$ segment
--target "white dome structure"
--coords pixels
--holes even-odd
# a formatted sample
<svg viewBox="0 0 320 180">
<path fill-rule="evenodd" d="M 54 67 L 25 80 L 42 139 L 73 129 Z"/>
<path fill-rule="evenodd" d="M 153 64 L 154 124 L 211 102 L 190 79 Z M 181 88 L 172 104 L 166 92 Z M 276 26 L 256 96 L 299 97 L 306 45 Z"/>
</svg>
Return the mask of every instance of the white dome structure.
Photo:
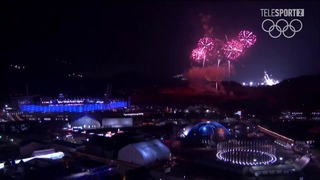
<svg viewBox="0 0 320 180">
<path fill-rule="evenodd" d="M 130 163 L 136 164 L 142 166 L 149 165 L 157 161 L 168 160 L 170 159 L 170 155 L 171 155 L 170 151 L 160 140 L 156 139 L 153 140 L 130 144 L 126 146 L 121 149 L 120 150 L 118 154 L 118 160 L 124 161 Z"/>
</svg>

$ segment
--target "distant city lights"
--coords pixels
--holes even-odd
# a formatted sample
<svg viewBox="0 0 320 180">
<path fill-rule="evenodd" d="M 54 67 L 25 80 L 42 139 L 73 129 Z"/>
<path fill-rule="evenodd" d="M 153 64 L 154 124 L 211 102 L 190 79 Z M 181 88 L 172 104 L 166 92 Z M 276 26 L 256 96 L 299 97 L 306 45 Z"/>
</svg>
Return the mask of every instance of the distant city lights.
<svg viewBox="0 0 320 180">
<path fill-rule="evenodd" d="M 264 73 L 264 77 L 262 81 L 263 82 L 257 82 L 259 83 L 251 81 L 249 83 L 243 82 L 242 85 L 245 86 L 271 86 L 275 85 L 279 83 L 279 80 L 273 79 L 268 75 L 266 71 Z"/>
<path fill-rule="evenodd" d="M 142 116 L 145 114 L 143 113 L 125 113 L 122 115 L 127 116 Z"/>
<path fill-rule="evenodd" d="M 71 65 L 72 63 L 68 61 L 61 59 L 56 59 L 56 61 L 61 63 Z"/>
<path fill-rule="evenodd" d="M 17 65 L 16 63 L 16 65 L 12 64 L 9 66 L 11 67 L 18 70 L 25 69 L 25 66 L 21 65 Z"/>
<path fill-rule="evenodd" d="M 81 78 L 83 77 L 83 75 L 75 73 L 70 73 L 72 74 L 68 74 L 68 77 L 72 77 Z"/>
</svg>

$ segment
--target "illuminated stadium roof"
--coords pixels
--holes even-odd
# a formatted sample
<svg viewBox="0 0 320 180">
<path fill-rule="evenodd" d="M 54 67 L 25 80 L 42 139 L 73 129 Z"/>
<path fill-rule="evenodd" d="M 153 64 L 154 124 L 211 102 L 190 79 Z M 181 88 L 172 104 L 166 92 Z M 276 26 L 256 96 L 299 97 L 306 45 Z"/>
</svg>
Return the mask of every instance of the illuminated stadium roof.
<svg viewBox="0 0 320 180">
<path fill-rule="evenodd" d="M 32 104 L 24 105 L 20 105 L 20 110 L 23 112 L 43 112 L 41 113 L 50 112 L 80 112 L 97 111 L 108 110 L 127 107 L 127 101 L 111 101 L 111 102 L 107 104 L 105 103 L 101 104 L 101 103 L 96 104 L 92 104 L 74 105 L 75 104 L 69 105 L 38 105 Z"/>
</svg>

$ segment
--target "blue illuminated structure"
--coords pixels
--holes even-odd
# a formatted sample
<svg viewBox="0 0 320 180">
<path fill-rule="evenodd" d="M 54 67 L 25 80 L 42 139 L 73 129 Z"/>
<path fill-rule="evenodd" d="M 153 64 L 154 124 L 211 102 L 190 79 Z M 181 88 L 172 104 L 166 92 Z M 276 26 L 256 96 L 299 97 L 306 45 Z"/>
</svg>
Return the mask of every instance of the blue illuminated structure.
<svg viewBox="0 0 320 180">
<path fill-rule="evenodd" d="M 113 101 L 107 104 L 103 103 L 95 104 L 71 105 L 61 105 L 57 104 L 43 105 L 36 105 L 32 104 L 24 105 L 20 105 L 20 110 L 23 112 L 29 112 L 27 113 L 34 112 L 40 112 L 44 113 L 49 112 L 80 112 L 97 111 L 110 110 L 120 108 L 126 108 L 127 106 L 127 101 Z"/>
<path fill-rule="evenodd" d="M 206 137 L 215 137 L 218 139 L 225 139 L 229 136 L 231 135 L 230 131 L 223 126 L 223 125 L 217 122 L 200 122 L 192 127 L 188 133 L 187 136 L 188 138 L 199 137 L 203 138 Z"/>
</svg>

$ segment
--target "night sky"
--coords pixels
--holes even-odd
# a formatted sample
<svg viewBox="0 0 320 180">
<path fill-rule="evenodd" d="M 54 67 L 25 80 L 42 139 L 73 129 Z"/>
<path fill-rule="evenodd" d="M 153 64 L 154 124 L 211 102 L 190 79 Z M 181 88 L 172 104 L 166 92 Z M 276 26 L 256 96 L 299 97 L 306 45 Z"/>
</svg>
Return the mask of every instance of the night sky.
<svg viewBox="0 0 320 180">
<path fill-rule="evenodd" d="M 190 56 L 192 49 L 196 47 L 197 42 L 204 34 L 199 13 L 210 14 L 214 37 L 223 38 L 225 34 L 230 38 L 235 37 L 240 30 L 245 29 L 253 31 L 257 36 L 257 43 L 251 48 L 235 63 L 235 71 L 232 75 L 231 79 L 241 82 L 250 80 L 257 81 L 263 77 L 263 71 L 266 70 L 276 78 L 280 80 L 310 74 L 320 74 L 320 48 L 319 3 L 313 2 L 285 2 L 281 3 L 259 2 L 224 2 L 220 1 L 214 2 L 165 2 L 149 3 L 143 2 L 135 3 L 123 2 L 119 3 L 104 1 L 72 1 L 58 1 L 16 2 L 8 1 L 2 4 L 0 23 L 1 23 L 1 59 L 6 65 L 16 63 L 39 66 L 56 59 L 64 60 L 70 62 L 79 69 L 83 75 L 91 77 L 107 77 L 130 70 L 136 71 L 149 76 L 166 77 L 186 72 L 191 63 Z M 260 8 L 305 8 L 305 17 L 300 18 L 303 23 L 303 29 L 291 39 L 283 38 L 273 39 L 261 29 L 261 23 L 265 18 L 261 16 Z"/>
</svg>

